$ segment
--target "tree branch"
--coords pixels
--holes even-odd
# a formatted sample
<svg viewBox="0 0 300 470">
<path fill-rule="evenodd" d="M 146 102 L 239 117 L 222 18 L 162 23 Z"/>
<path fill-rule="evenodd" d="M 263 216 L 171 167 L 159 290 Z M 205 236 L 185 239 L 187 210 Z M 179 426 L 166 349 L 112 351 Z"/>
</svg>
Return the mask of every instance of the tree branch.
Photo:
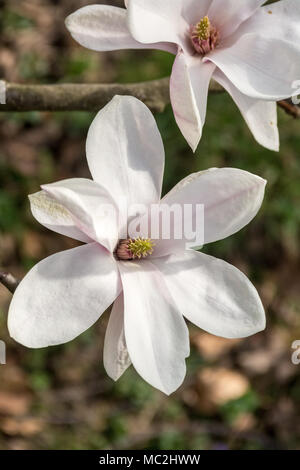
<svg viewBox="0 0 300 470">
<path fill-rule="evenodd" d="M 0 111 L 98 111 L 112 99 L 114 95 L 129 95 L 134 96 L 142 101 L 153 111 L 162 112 L 167 104 L 170 102 L 169 93 L 169 78 L 131 84 L 65 84 L 43 85 L 34 84 L 30 85 L 4 82 L 0 80 L 0 89 L 6 96 L 6 104 L 0 105 Z M 214 92 L 223 91 L 222 87 L 215 82 L 211 82 L 210 91 Z"/>
<path fill-rule="evenodd" d="M 6 104 L 0 104 L 0 111 L 15 111 L 19 112 L 26 111 L 97 111 L 103 107 L 116 95 L 127 95 L 134 96 L 142 101 L 153 111 L 162 112 L 170 102 L 169 89 L 169 78 L 167 77 L 162 79 L 130 84 L 56 84 L 48 85 L 11 83 L 0 80 L 0 94 L 6 97 Z M 291 100 L 283 100 L 278 102 L 278 106 L 282 108 L 288 114 L 296 118 L 300 118 L 300 107 L 292 103 Z M 226 91 L 219 84 L 212 80 L 210 86 L 209 91 L 214 93 Z"/>
<path fill-rule="evenodd" d="M 300 109 L 299 105 L 293 104 L 291 100 L 285 100 L 278 102 L 278 104 L 288 115 L 290 115 L 295 118 L 300 118 Z"/>
<path fill-rule="evenodd" d="M 19 283 L 19 282 L 12 274 L 5 272 L 0 272 L 0 283 L 1 283 L 12 293 L 14 293 Z"/>
</svg>

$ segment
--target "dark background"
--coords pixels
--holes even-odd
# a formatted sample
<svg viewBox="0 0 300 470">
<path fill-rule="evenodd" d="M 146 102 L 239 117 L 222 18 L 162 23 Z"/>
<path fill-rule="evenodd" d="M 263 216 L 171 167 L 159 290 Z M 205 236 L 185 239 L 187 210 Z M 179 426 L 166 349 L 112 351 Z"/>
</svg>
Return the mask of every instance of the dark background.
<svg viewBox="0 0 300 470">
<path fill-rule="evenodd" d="M 0 449 L 293 449 L 300 448 L 299 398 L 300 394 L 300 367 L 291 363 L 291 343 L 300 337 L 299 275 L 300 123 L 278 110 L 282 150 L 277 154 L 264 149 L 256 143 L 231 99 L 225 94 L 209 96 L 208 115 L 202 140 L 194 156 L 176 126 L 170 107 L 156 117 L 166 148 L 165 192 L 191 172 L 213 167 L 231 166 L 245 169 L 268 179 L 265 202 L 259 214 L 252 223 L 237 235 L 206 247 L 204 251 L 229 261 L 246 273 L 258 288 L 267 312 L 267 330 L 248 339 L 231 341 L 215 337 L 190 326 L 192 349 L 186 380 L 181 388 L 169 398 L 145 383 L 132 368 L 115 384 L 107 377 L 102 366 L 102 350 L 107 314 L 90 330 L 67 345 L 41 350 L 28 350 L 9 339 L 6 323 L 10 293 L 0 285 L 0 338 L 7 343 L 7 365 L 0 365 Z M 30 214 L 27 195 L 38 190 L 40 184 L 76 176 L 89 177 L 84 150 L 87 131 L 94 114 L 81 112 L 55 113 L 0 113 L 0 266 L 21 278 L 36 262 L 51 254 L 74 246 L 76 242 L 42 228 Z M 173 59 L 169 54 L 157 51 L 119 51 L 111 53 L 91 52 L 77 45 L 65 29 L 63 18 L 87 2 L 76 0 L 49 1 L 45 0 L 0 1 L 0 78 L 24 83 L 91 82 L 135 82 L 169 75 Z"/>
</svg>

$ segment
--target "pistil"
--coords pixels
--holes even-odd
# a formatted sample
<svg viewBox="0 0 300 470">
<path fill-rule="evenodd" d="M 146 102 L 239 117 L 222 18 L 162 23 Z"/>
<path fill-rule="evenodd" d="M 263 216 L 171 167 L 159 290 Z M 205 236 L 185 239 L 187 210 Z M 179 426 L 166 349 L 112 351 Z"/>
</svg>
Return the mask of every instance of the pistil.
<svg viewBox="0 0 300 470">
<path fill-rule="evenodd" d="M 219 42 L 219 33 L 215 27 L 211 23 L 208 16 L 203 17 L 196 25 L 192 25 L 190 29 L 190 36 L 192 44 L 197 53 L 202 55 L 206 55 L 211 51 L 215 49 Z"/>
<path fill-rule="evenodd" d="M 117 258 L 120 260 L 128 261 L 131 260 L 145 258 L 153 253 L 154 246 L 154 242 L 150 239 L 146 238 L 140 238 L 135 239 L 131 239 L 121 240 L 118 245 L 115 253 Z"/>
</svg>

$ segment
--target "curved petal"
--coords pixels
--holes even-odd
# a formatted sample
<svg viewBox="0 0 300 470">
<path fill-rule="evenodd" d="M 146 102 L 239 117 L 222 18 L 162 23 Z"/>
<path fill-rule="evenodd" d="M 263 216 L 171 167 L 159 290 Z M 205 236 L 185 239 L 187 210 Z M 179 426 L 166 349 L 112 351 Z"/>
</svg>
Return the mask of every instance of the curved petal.
<svg viewBox="0 0 300 470">
<path fill-rule="evenodd" d="M 203 63 L 198 56 L 193 57 L 185 55 L 183 51 L 179 51 L 174 62 L 170 82 L 170 97 L 175 119 L 183 135 L 194 152 L 198 145 L 202 135 L 202 129 L 205 121 L 207 104 L 208 91 L 209 85 L 215 66 L 209 62 Z"/>
<path fill-rule="evenodd" d="M 110 193 L 118 205 L 123 208 L 125 203 L 129 207 L 135 204 L 149 205 L 158 201 L 160 197 L 164 164 L 164 150 L 162 140 L 153 116 L 147 107 L 140 101 L 133 97 L 115 96 L 111 102 L 97 114 L 89 130 L 86 145 L 87 158 L 90 170 L 94 179 Z"/>
<path fill-rule="evenodd" d="M 30 348 L 38 348 L 60 344 L 70 341 L 85 331 L 96 322 L 101 315 L 111 304 L 119 294 L 121 289 L 117 266 L 113 256 L 98 244 L 92 243 L 53 255 L 45 259 L 33 267 L 21 282 L 16 290 L 9 308 L 8 325 L 10 335 L 18 342 Z"/>
<path fill-rule="evenodd" d="M 117 381 L 130 365 L 131 363 L 126 344 L 124 329 L 124 305 L 123 294 L 121 294 L 115 301 L 113 305 L 105 335 L 103 358 L 105 368 L 107 373 L 113 380 Z"/>
<path fill-rule="evenodd" d="M 182 46 L 186 43 L 185 32 L 188 26 L 181 15 L 183 0 L 154 0 L 130 0 L 127 5 L 128 17 L 128 27 L 133 37 L 139 42 L 144 43 L 171 42 Z"/>
<path fill-rule="evenodd" d="M 130 262 L 120 262 L 119 267 L 122 280 L 124 296 L 125 334 L 128 351 L 134 367 L 144 380 L 168 395 L 174 391 L 182 384 L 186 372 L 185 359 L 189 354 L 189 339 L 188 330 L 183 318 L 177 311 L 170 296 L 162 275 L 149 261 L 139 261 L 138 263 Z"/>
<path fill-rule="evenodd" d="M 300 77 L 300 63 L 299 59 L 300 51 L 299 43 L 294 44 L 279 37 L 265 37 L 263 33 L 251 33 L 243 35 L 229 47 L 217 48 L 205 59 L 213 62 L 242 93 L 254 98 L 270 101 L 278 101 L 292 96 L 294 92 L 293 86 L 293 82 Z"/>
<path fill-rule="evenodd" d="M 240 110 L 246 122 L 258 143 L 267 148 L 274 151 L 279 151 L 279 135 L 277 123 L 277 105 L 275 101 L 271 102 L 254 99 L 247 96 L 241 93 L 227 78 L 219 69 L 216 70 L 213 77 L 217 81 L 224 87 L 231 96 Z"/>
<path fill-rule="evenodd" d="M 128 29 L 127 22 L 127 13 L 125 9 L 107 5 L 88 5 L 81 8 L 67 17 L 65 21 L 66 26 L 72 36 L 78 43 L 87 48 L 96 51 L 110 51 L 124 49 L 159 49 L 175 53 L 174 46 L 170 44 L 159 43 L 146 45 L 139 42 L 134 39 Z"/>
<path fill-rule="evenodd" d="M 212 0 L 210 7 L 208 11 L 208 15 L 212 22 L 220 32 L 222 38 L 225 38 L 234 32 L 241 24 L 255 13 L 267 0 L 243 0 L 242 4 L 236 0 Z"/>
<path fill-rule="evenodd" d="M 188 251 L 152 261 L 162 273 L 169 290 L 179 310 L 186 318 L 199 327 L 215 335 L 227 338 L 240 338 L 249 336 L 265 329 L 265 316 L 263 307 L 256 289 L 244 274 L 233 266 L 223 261 L 199 252 Z"/>
<path fill-rule="evenodd" d="M 183 5 L 183 9 L 182 14 L 184 18 L 185 18 L 189 25 L 192 25 L 198 23 L 203 17 L 207 15 L 210 6 L 212 2 L 212 0 L 201 0 L 201 2 L 198 1 L 200 0 L 184 0 Z"/>
<path fill-rule="evenodd" d="M 78 228 L 89 237 L 105 246 L 108 250 L 113 251 L 118 240 L 118 211 L 116 205 L 107 191 L 95 182 L 91 180 L 80 178 L 74 178 L 46 185 L 42 185 L 42 189 L 48 193 L 51 197 L 68 210 Z"/>
<path fill-rule="evenodd" d="M 261 205 L 263 200 L 266 181 L 261 178 L 246 171 L 232 168 L 224 168 L 220 169 L 213 169 L 193 174 L 181 181 L 162 199 L 161 204 L 166 204 L 170 207 L 181 206 L 184 214 L 184 205 L 190 205 L 191 209 L 189 220 L 197 233 L 197 238 L 203 238 L 203 244 L 214 242 L 225 238 L 239 231 L 255 217 Z M 187 240 L 184 235 L 179 239 L 161 239 L 156 241 L 153 257 L 158 257 L 186 249 L 186 243 L 192 244 L 192 240 Z M 204 209 L 204 221 L 197 216 L 197 204 L 202 204 Z M 204 222 L 204 232 L 203 237 L 198 236 L 203 229 Z M 200 243 L 194 243 L 198 247 Z"/>
<path fill-rule="evenodd" d="M 37 221 L 47 228 L 55 232 L 83 242 L 88 243 L 93 240 L 76 225 L 71 213 L 62 205 L 59 203 L 44 191 L 40 191 L 29 196 L 31 211 Z"/>
<path fill-rule="evenodd" d="M 298 0 L 281 0 L 258 9 L 256 13 L 240 26 L 236 34 L 236 38 L 244 34 L 257 33 L 265 37 L 269 37 L 274 39 L 279 38 L 283 39 L 286 41 L 296 44 L 300 44 L 300 4 Z"/>
</svg>

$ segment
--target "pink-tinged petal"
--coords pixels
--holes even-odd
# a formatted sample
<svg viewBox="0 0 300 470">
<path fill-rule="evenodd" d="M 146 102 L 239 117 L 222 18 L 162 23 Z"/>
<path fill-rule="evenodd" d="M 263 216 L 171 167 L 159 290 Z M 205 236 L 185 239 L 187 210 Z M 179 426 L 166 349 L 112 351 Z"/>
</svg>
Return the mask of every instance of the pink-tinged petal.
<svg viewBox="0 0 300 470">
<path fill-rule="evenodd" d="M 192 224 L 196 231 L 201 234 L 203 229 L 203 221 L 201 217 L 197 218 L 197 204 L 202 204 L 204 208 L 204 223 L 203 244 L 214 242 L 225 238 L 237 232 L 247 225 L 256 215 L 261 205 L 263 200 L 266 181 L 261 178 L 246 171 L 232 168 L 224 168 L 220 169 L 213 169 L 193 174 L 181 181 L 162 199 L 161 203 L 166 204 L 170 207 L 176 205 L 180 206 L 184 214 L 184 205 L 190 205 Z M 158 257 L 186 249 L 187 243 L 191 246 L 193 241 L 185 238 L 177 239 L 173 236 L 171 240 L 163 239 L 155 240 L 156 245 L 152 257 Z M 176 233 L 172 226 L 171 234 Z M 195 243 L 195 247 L 199 247 L 199 243 Z M 170 224 L 174 224 L 173 218 Z"/>
<path fill-rule="evenodd" d="M 105 335 L 104 350 L 103 356 L 104 366 L 108 375 L 114 380 L 117 381 L 130 365 L 131 363 L 126 344 L 124 329 L 124 305 L 123 294 L 121 294 L 116 300 L 113 305 Z"/>
<path fill-rule="evenodd" d="M 80 178 L 79 177 L 41 186 L 43 190 L 62 206 L 68 210 L 72 217 L 76 226 L 89 237 L 105 246 L 109 251 L 113 251 L 117 243 L 119 234 L 118 229 L 118 210 L 116 205 L 106 189 L 95 182 L 91 180 Z"/>
<path fill-rule="evenodd" d="M 275 39 L 280 38 L 286 41 L 296 44 L 300 44 L 300 4 L 299 0 L 281 0 L 258 9 L 256 13 L 240 26 L 234 37 L 237 38 L 245 34 L 256 33 L 266 37 L 274 38 Z"/>
<path fill-rule="evenodd" d="M 164 276 L 165 281 L 178 309 L 186 318 L 199 327 L 215 335 L 227 338 L 240 338 L 249 336 L 265 329 L 265 315 L 262 303 L 255 288 L 245 275 L 235 267 L 223 261 L 201 253 L 190 251 L 154 260 L 153 262 Z"/>
<path fill-rule="evenodd" d="M 186 20 L 189 25 L 192 25 L 198 23 L 203 17 L 207 15 L 210 6 L 212 2 L 212 0 L 201 0 L 199 3 L 199 0 L 184 0 L 183 3 L 183 8 L 182 15 Z"/>
<path fill-rule="evenodd" d="M 8 326 L 11 337 L 25 346 L 32 348 L 38 348 L 60 344 L 70 341 L 85 331 L 97 321 L 101 315 L 112 303 L 120 293 L 121 287 L 116 261 L 109 252 L 96 243 L 92 243 L 52 255 L 34 266 L 20 283 L 14 295 L 9 309 Z"/>
<path fill-rule="evenodd" d="M 47 228 L 55 232 L 83 242 L 88 243 L 93 240 L 81 230 L 79 228 L 75 223 L 74 219 L 69 211 L 44 191 L 40 191 L 29 196 L 31 211 L 38 222 Z"/>
<path fill-rule="evenodd" d="M 81 8 L 67 17 L 65 21 L 66 26 L 72 36 L 78 43 L 87 48 L 96 51 L 110 51 L 124 49 L 159 49 L 174 53 L 176 52 L 174 45 L 161 43 L 148 45 L 142 44 L 134 39 L 128 29 L 127 22 L 127 13 L 125 9 L 106 5 L 88 5 Z"/>
<path fill-rule="evenodd" d="M 155 0 L 130 0 L 127 5 L 128 17 L 128 27 L 133 37 L 138 41 L 145 44 L 161 42 L 168 42 L 177 44 L 183 46 L 186 41 L 185 34 L 188 27 L 182 16 L 182 5 L 184 0 Z"/>
<path fill-rule="evenodd" d="M 236 31 L 239 26 L 256 12 L 267 0 L 243 0 L 242 4 L 236 0 L 212 0 L 210 7 L 207 14 L 213 24 L 220 32 L 222 38 L 225 38 Z"/>
<path fill-rule="evenodd" d="M 266 37 L 262 34 L 250 33 L 242 36 L 228 47 L 218 48 L 213 51 L 205 60 L 211 61 L 217 65 L 227 77 L 242 93 L 254 98 L 269 101 L 278 101 L 292 96 L 295 91 L 292 83 L 300 77 L 300 63 L 299 59 L 300 51 L 299 43 L 294 44 L 279 37 Z"/>
<path fill-rule="evenodd" d="M 124 201 L 129 206 L 133 204 L 141 204 L 148 205 L 159 201 L 160 197 L 164 164 L 164 150 L 162 140 L 154 118 L 148 108 L 136 98 L 127 96 L 115 96 L 111 102 L 97 114 L 89 130 L 86 145 L 87 158 L 90 170 L 94 179 L 109 192 L 120 207 L 123 214 Z"/>
<path fill-rule="evenodd" d="M 227 78 L 218 68 L 214 74 L 214 79 L 220 83 L 227 91 L 231 96 L 240 110 L 246 122 L 258 143 L 267 148 L 274 151 L 279 151 L 279 135 L 277 123 L 277 103 L 259 100 L 249 97 L 241 93 Z"/>
<path fill-rule="evenodd" d="M 178 53 L 173 66 L 170 83 L 170 92 L 171 102 L 177 124 L 192 150 L 195 151 L 198 145 L 202 135 L 202 129 L 205 121 L 207 104 L 208 88 L 215 66 L 208 62 L 204 64 L 198 56 L 193 57 L 185 54 L 181 49 Z"/>
<path fill-rule="evenodd" d="M 119 267 L 122 280 L 124 296 L 125 334 L 128 351 L 134 367 L 144 380 L 168 395 L 174 391 L 182 384 L 186 372 L 185 359 L 189 354 L 189 339 L 188 330 L 181 314 L 177 313 L 177 308 L 168 292 L 163 276 L 148 260 L 136 262 L 120 262 Z"/>
</svg>

